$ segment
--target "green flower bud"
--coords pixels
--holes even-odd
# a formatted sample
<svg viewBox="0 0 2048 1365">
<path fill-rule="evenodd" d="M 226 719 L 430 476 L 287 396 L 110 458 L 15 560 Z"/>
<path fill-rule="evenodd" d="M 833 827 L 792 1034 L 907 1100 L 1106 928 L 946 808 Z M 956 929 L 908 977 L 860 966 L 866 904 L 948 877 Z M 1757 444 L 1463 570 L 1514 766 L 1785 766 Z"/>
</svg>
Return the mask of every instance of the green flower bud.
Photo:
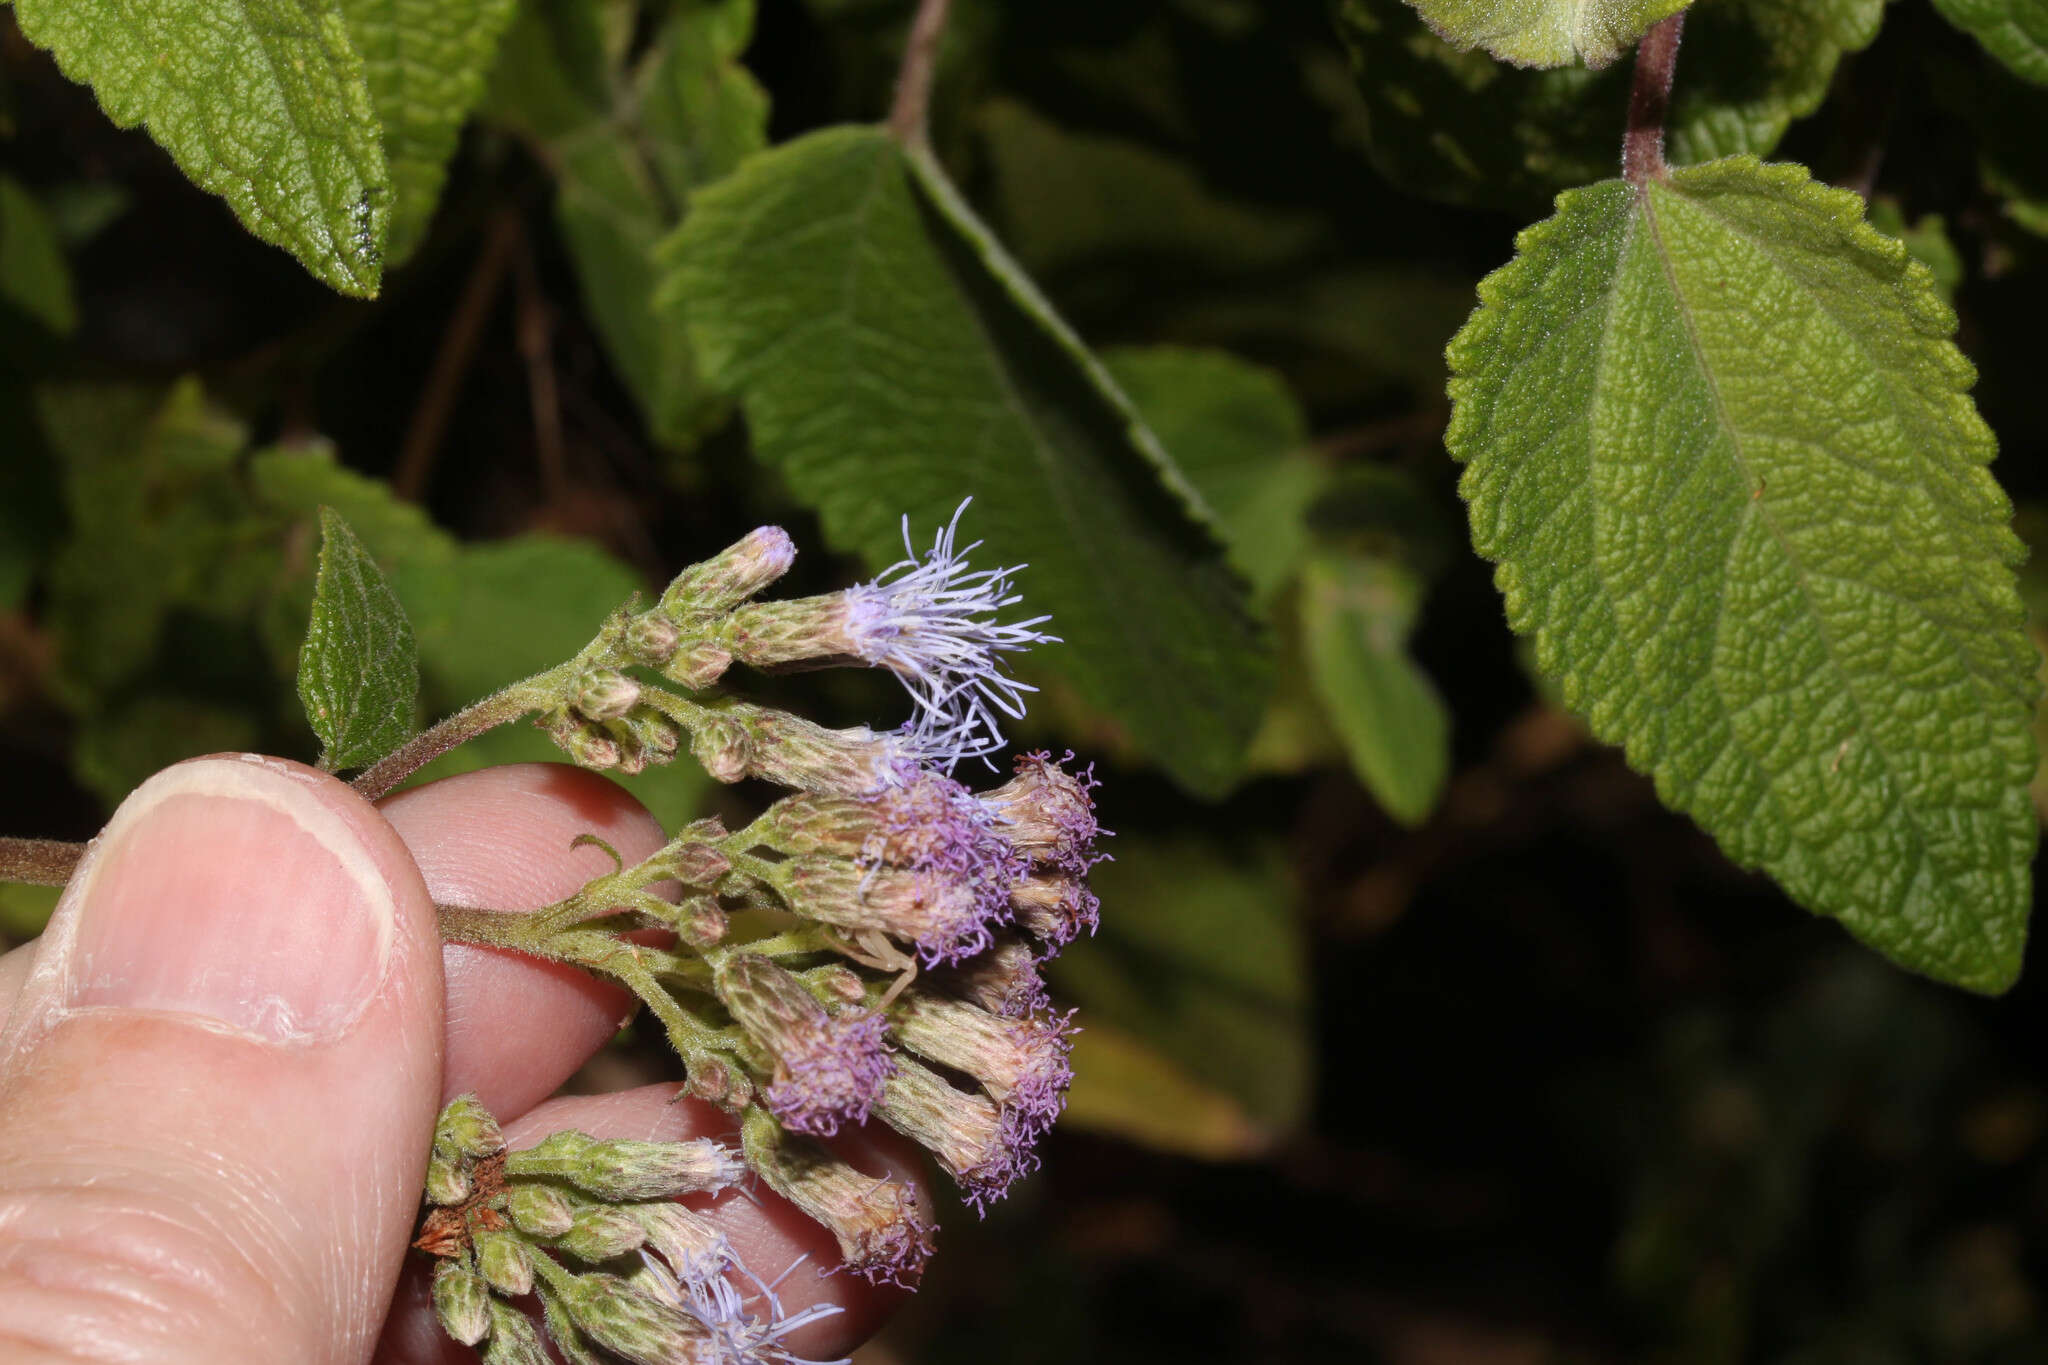
<svg viewBox="0 0 2048 1365">
<path fill-rule="evenodd" d="M 678 651 L 682 634 L 675 624 L 657 612 L 651 611 L 633 617 L 624 633 L 624 646 L 637 660 L 656 667 L 668 662 Z"/>
<path fill-rule="evenodd" d="M 534 1269 L 528 1247 L 519 1237 L 503 1231 L 481 1231 L 475 1237 L 475 1247 L 479 1271 L 490 1287 L 499 1294 L 509 1297 L 520 1297 L 533 1292 Z"/>
<path fill-rule="evenodd" d="M 599 1198 L 609 1200 L 665 1199 L 686 1193 L 715 1192 L 736 1183 L 744 1174 L 744 1167 L 733 1152 L 708 1138 L 671 1142 L 597 1139 L 575 1130 L 554 1133 L 538 1145 L 510 1154 L 507 1164 L 508 1175 L 565 1180 Z"/>
<path fill-rule="evenodd" d="M 718 1106 L 732 1113 L 742 1112 L 753 1102 L 754 1090 L 751 1080 L 743 1070 L 727 1059 L 714 1056 L 702 1056 L 691 1059 L 685 1090 L 691 1096 Z"/>
<path fill-rule="evenodd" d="M 491 1329 L 482 1357 L 485 1365 L 550 1365 L 550 1358 L 533 1323 L 525 1314 L 510 1306 L 494 1300 L 490 1304 Z"/>
<path fill-rule="evenodd" d="M 621 1277 L 597 1272 L 577 1277 L 563 1295 L 565 1305 L 575 1324 L 600 1346 L 637 1365 L 714 1365 L 721 1351 L 705 1325 L 680 1308 L 636 1291 Z"/>
<path fill-rule="evenodd" d="M 437 1316 L 448 1334 L 461 1344 L 473 1346 L 482 1341 L 491 1329 L 488 1289 L 483 1279 L 464 1264 L 450 1259 L 437 1262 L 432 1284 L 432 1298 Z"/>
<path fill-rule="evenodd" d="M 507 1211 L 516 1227 L 530 1236 L 549 1238 L 559 1237 L 569 1231 L 574 1221 L 574 1210 L 562 1192 L 545 1184 L 518 1182 L 509 1185 L 507 1191 Z"/>
<path fill-rule="evenodd" d="M 750 759 L 750 747 L 745 729 L 738 723 L 723 716 L 713 715 L 704 718 L 695 731 L 692 740 L 692 754 L 711 777 L 722 783 L 737 783 L 748 774 Z"/>
<path fill-rule="evenodd" d="M 702 1281 L 720 1273 L 735 1260 L 726 1236 L 707 1220 L 678 1204 L 664 1201 L 633 1206 L 632 1213 L 646 1231 L 648 1247 L 659 1253 L 679 1281 Z"/>
<path fill-rule="evenodd" d="M 438 1149 L 474 1158 L 493 1155 L 504 1150 L 505 1142 L 496 1120 L 481 1104 L 474 1094 L 464 1094 L 450 1101 L 438 1117 L 433 1144 Z"/>
<path fill-rule="evenodd" d="M 590 1264 L 604 1262 L 638 1249 L 646 1240 L 646 1228 L 627 1210 L 607 1205 L 584 1207 L 576 1213 L 570 1230 L 555 1241 L 556 1248 Z"/>
<path fill-rule="evenodd" d="M 576 712 L 593 721 L 615 720 L 624 717 L 638 704 L 641 694 L 640 685 L 616 670 L 592 670 L 578 679 L 571 694 L 571 705 Z"/>
<path fill-rule="evenodd" d="M 783 576 L 792 564 L 797 550 L 787 532 L 777 526 L 762 526 L 711 559 L 683 569 L 665 590 L 657 608 L 664 616 L 681 617 L 722 612 L 750 598 Z"/>
<path fill-rule="evenodd" d="M 689 690 L 698 691 L 715 685 L 733 663 L 731 654 L 715 642 L 700 640 L 692 643 L 675 654 L 662 669 L 664 677 Z"/>
<path fill-rule="evenodd" d="M 469 1197 L 473 1189 L 466 1159 L 436 1150 L 430 1158 L 425 1180 L 424 1193 L 429 1202 L 444 1206 L 460 1204 Z"/>
</svg>

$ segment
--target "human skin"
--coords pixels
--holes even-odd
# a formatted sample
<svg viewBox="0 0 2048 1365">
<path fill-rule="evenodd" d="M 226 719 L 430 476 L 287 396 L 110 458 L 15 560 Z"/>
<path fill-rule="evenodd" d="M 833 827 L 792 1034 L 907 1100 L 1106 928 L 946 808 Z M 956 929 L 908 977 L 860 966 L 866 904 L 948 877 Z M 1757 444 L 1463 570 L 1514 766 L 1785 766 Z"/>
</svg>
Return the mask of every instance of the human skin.
<svg viewBox="0 0 2048 1365">
<path fill-rule="evenodd" d="M 284 1360 L 419 1365 L 475 1359 L 441 1335 L 426 1301 L 421 1257 L 407 1254 L 433 1115 L 448 1097 L 471 1090 L 502 1119 L 514 1147 L 569 1126 L 602 1136 L 666 1139 L 731 1133 L 729 1117 L 659 1085 L 613 1095 L 548 1098 L 631 1014 L 631 998 L 574 970 L 490 949 L 439 943 L 433 901 L 522 909 L 556 901 L 612 866 L 603 849 L 571 841 L 594 833 L 631 862 L 661 846 L 660 826 L 616 785 L 572 767 L 524 764 L 467 774 L 395 795 L 373 809 L 337 780 L 297 764 L 227 755 L 170 768 L 130 798 L 69 888 L 45 937 L 0 959 L 0 1357 L 19 1362 Z M 840 1356 L 873 1332 L 896 1295 L 840 1273 L 830 1235 L 770 1193 L 707 1201 L 746 1266 L 777 1288 L 786 1312 L 830 1302 L 845 1309 L 790 1339 L 800 1355 Z M 917 1164 L 902 1144 L 859 1133 L 838 1145 L 861 1169 L 917 1180 Z M 344 932 L 359 911 L 374 931 Z"/>
</svg>

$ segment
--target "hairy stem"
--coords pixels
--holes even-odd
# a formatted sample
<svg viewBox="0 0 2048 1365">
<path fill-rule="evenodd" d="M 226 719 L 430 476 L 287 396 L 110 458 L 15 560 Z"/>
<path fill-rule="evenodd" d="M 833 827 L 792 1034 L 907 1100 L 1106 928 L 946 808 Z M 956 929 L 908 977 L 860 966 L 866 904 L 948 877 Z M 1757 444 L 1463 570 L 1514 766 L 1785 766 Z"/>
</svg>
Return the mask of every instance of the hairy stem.
<svg viewBox="0 0 2048 1365">
<path fill-rule="evenodd" d="M 921 147 L 928 143 L 929 105 L 938 52 L 950 9 L 950 0 L 920 0 L 907 40 L 888 123 L 889 132 L 902 144 Z"/>
<path fill-rule="evenodd" d="M 425 765 L 466 741 L 548 703 L 565 668 L 557 668 L 502 690 L 450 716 L 417 735 L 359 775 L 352 783 L 353 789 L 369 801 L 379 799 Z"/>
<path fill-rule="evenodd" d="M 0 881 L 59 887 L 66 885 L 84 853 L 87 845 L 47 839 L 0 837 Z"/>
<path fill-rule="evenodd" d="M 1622 158 L 1623 174 L 1630 183 L 1641 187 L 1651 178 L 1663 178 L 1668 170 L 1664 154 L 1665 125 L 1685 13 L 1681 11 L 1653 25 L 1641 38 L 1636 57 Z"/>
</svg>

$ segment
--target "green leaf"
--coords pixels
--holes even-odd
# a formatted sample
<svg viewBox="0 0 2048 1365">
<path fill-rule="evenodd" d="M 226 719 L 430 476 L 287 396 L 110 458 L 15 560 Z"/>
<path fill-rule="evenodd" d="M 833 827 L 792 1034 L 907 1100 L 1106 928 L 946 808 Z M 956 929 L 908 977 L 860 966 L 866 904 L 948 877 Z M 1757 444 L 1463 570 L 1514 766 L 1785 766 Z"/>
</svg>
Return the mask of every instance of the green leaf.
<svg viewBox="0 0 2048 1365">
<path fill-rule="evenodd" d="M 320 515 L 322 539 L 311 619 L 299 663 L 298 690 L 309 721 L 324 746 L 320 766 L 332 770 L 371 763 L 401 745 L 412 732 L 419 687 L 419 663 L 413 632 L 402 606 L 367 551 L 338 513 L 324 507 Z"/>
<path fill-rule="evenodd" d="M 1304 514 L 1325 479 L 1321 467 L 1306 455 L 1306 419 L 1277 374 L 1222 352 L 1169 347 L 1115 349 L 1102 354 L 1103 365 L 1223 523 L 1232 560 L 1252 585 L 1254 602 L 1263 609 L 1292 574 L 1307 544 Z"/>
<path fill-rule="evenodd" d="M 1519 258 L 1481 284 L 1482 306 L 1451 347 L 1455 412 L 1446 443 L 1462 463 L 1476 548 L 1496 562 L 1511 625 L 1535 638 L 1539 662 L 1602 738 L 1621 742 L 1667 803 L 1696 817 L 1736 862 L 1765 869 L 1797 899 L 1908 967 L 1982 991 L 2004 990 L 2021 967 L 2036 828 L 2024 792 L 2036 760 L 2028 727 L 2036 667 L 2011 569 L 2022 553 L 2004 496 L 1986 469 L 1996 445 L 1966 394 L 1974 373 L 1949 340 L 1956 320 L 1903 247 L 1866 226 L 1858 197 L 1811 183 L 1801 169 L 1736 157 L 1637 188 L 1613 181 L 1562 196 L 1556 217 L 1521 234 Z"/>
<path fill-rule="evenodd" d="M 1020 585 L 1031 610 L 1049 612 L 1066 645 L 1044 649 L 1041 666 L 1059 672 L 1190 790 L 1215 794 L 1234 781 L 1267 688 L 1268 662 L 1259 632 L 1214 538 L 1214 517 L 1098 364 L 964 206 L 935 166 L 910 157 L 878 129 L 840 128 L 818 132 L 764 154 L 698 197 L 679 232 L 665 247 L 668 299 L 683 306 L 705 373 L 740 396 L 757 452 L 821 513 L 828 538 L 882 565 L 901 556 L 901 515 L 921 537 L 947 521 L 963 497 L 978 498 L 966 526 L 991 563 L 1029 563 Z"/>
<path fill-rule="evenodd" d="M 1312 1061 L 1305 945 L 1283 857 L 1270 847 L 1247 850 L 1194 839 L 1139 839 L 1118 838 L 1115 859 L 1096 868 L 1090 879 L 1107 909 L 1097 936 L 1070 946 L 1047 969 L 1057 993 L 1079 1005 L 1091 1025 L 1119 1030 L 1161 1055 L 1191 1081 L 1231 1097 L 1266 1139 L 1296 1128 L 1306 1117 Z"/>
<path fill-rule="evenodd" d="M 1631 47 L 1652 24 L 1686 7 L 1690 0 L 1407 0 L 1439 36 L 1459 49 L 1482 47 L 1499 60 L 1525 67 L 1559 67 L 1581 62 L 1593 68 L 1604 66 Z"/>
<path fill-rule="evenodd" d="M 0 941 L 9 940 L 19 943 L 35 937 L 42 932 L 62 893 L 62 888 L 0 882 Z"/>
<path fill-rule="evenodd" d="M 2048 0 L 1934 0 L 1935 6 L 1951 23 L 1976 37 L 1983 46 L 2019 76 L 2034 83 L 2048 85 Z"/>
<path fill-rule="evenodd" d="M 1555 192 L 1615 173 L 1631 78 L 1628 63 L 1598 74 L 1584 70 L 1514 71 L 1455 48 L 1433 35 L 1395 0 L 1339 0 L 1336 19 L 1357 67 L 1356 83 L 1316 78 L 1316 89 L 1350 115 L 1351 130 L 1381 172 L 1408 189 L 1449 202 L 1486 204 L 1531 212 L 1546 208 Z M 1688 11 L 1679 78 L 1667 122 L 1669 159 L 1678 165 L 1743 153 L 1768 155 L 1793 121 L 1819 108 L 1841 57 L 1869 45 L 1882 23 L 1886 0 L 1716 0 Z"/>
<path fill-rule="evenodd" d="M 1151 1149 L 1207 1160 L 1238 1160 L 1257 1156 L 1272 1146 L 1276 1133 L 1253 1120 L 1239 1100 L 1217 1086 L 1195 1078 L 1154 1044 L 1092 1019 L 1074 1040 L 1071 1058 L 1073 1077 L 1062 1122 L 1068 1127 L 1111 1134 Z"/>
<path fill-rule="evenodd" d="M 13 179 L 0 175 L 0 300 L 13 305 L 59 336 L 68 336 L 77 326 L 77 314 L 69 267 L 54 227 L 38 200 Z"/>
<path fill-rule="evenodd" d="M 1432 682 L 1407 653 L 1407 641 L 1422 600 L 1422 581 L 1411 569 L 1385 560 L 1325 553 L 1309 563 L 1302 584 L 1303 637 L 1313 685 L 1344 743 L 1355 774 L 1389 814 L 1404 825 L 1418 825 L 1432 812 L 1448 778 L 1450 763 L 1450 717 Z"/>
<path fill-rule="evenodd" d="M 516 9 L 515 0 L 339 0 L 355 50 L 359 53 L 376 116 L 382 125 L 391 190 L 391 210 L 385 260 L 394 266 L 411 256 L 431 219 L 462 124 L 480 98 L 503 31 Z"/>
<path fill-rule="evenodd" d="M 251 233 L 294 254 L 314 275 L 342 293 L 372 298 L 379 288 L 390 184 L 370 92 L 337 0 L 239 0 L 232 4 L 176 0 L 140 5 L 113 0 L 15 0 L 16 19 L 28 40 L 51 51 L 66 76 L 90 85 L 107 115 L 121 128 L 142 124 L 196 185 L 225 198 Z"/>
</svg>

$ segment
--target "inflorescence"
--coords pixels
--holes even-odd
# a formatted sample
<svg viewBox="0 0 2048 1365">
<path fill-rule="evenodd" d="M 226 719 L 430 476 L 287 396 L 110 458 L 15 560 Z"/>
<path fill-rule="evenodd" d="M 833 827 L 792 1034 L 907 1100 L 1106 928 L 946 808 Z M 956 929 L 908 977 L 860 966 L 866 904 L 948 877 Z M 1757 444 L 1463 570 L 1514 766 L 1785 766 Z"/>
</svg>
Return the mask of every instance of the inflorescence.
<svg viewBox="0 0 2048 1365">
<path fill-rule="evenodd" d="M 1069 1081 L 1070 1019 L 1050 1006 L 1041 966 L 1098 919 L 1087 873 L 1098 859 L 1093 774 L 1039 751 L 1016 759 L 1009 781 L 977 793 L 950 775 L 961 758 L 985 758 L 1003 744 L 997 717 L 1020 717 L 1027 686 L 1006 673 L 1003 656 L 1047 639 L 1043 617 L 1007 624 L 998 615 L 1017 603 L 1009 569 L 971 571 L 956 541 L 958 513 L 923 557 L 912 554 L 872 582 L 824 596 L 756 603 L 753 598 L 789 569 L 795 550 L 780 528 L 760 528 L 720 555 L 684 571 L 651 608 L 622 610 L 560 677 L 538 721 L 579 764 L 632 771 L 688 750 L 720 781 L 760 778 L 791 790 L 741 830 L 700 819 L 650 858 L 601 878 L 496 941 L 608 974 L 633 989 L 661 1020 L 687 1068 L 686 1091 L 737 1115 L 744 1167 L 834 1233 L 846 1267 L 872 1280 L 914 1284 L 931 1249 L 932 1218 L 914 1188 L 859 1171 L 817 1140 L 876 1118 L 928 1149 L 979 1211 L 1036 1166 L 1035 1146 L 1060 1115 Z M 594 1272 L 542 1295 L 554 1320 L 620 1355 L 596 1323 L 624 1296 L 649 1324 L 689 1318 L 722 1353 L 702 1358 L 787 1361 L 779 1309 L 755 1320 L 739 1310 L 724 1248 L 690 1245 L 595 1239 L 585 1249 L 623 1256 L 650 1245 L 658 1255 L 632 1273 Z M 760 668 L 844 662 L 888 669 L 905 684 L 916 714 L 899 730 L 830 729 L 721 691 L 734 662 Z M 624 943 L 621 934 L 650 926 L 674 930 L 673 948 Z M 540 1285 L 564 1273 L 535 1263 Z"/>
</svg>

